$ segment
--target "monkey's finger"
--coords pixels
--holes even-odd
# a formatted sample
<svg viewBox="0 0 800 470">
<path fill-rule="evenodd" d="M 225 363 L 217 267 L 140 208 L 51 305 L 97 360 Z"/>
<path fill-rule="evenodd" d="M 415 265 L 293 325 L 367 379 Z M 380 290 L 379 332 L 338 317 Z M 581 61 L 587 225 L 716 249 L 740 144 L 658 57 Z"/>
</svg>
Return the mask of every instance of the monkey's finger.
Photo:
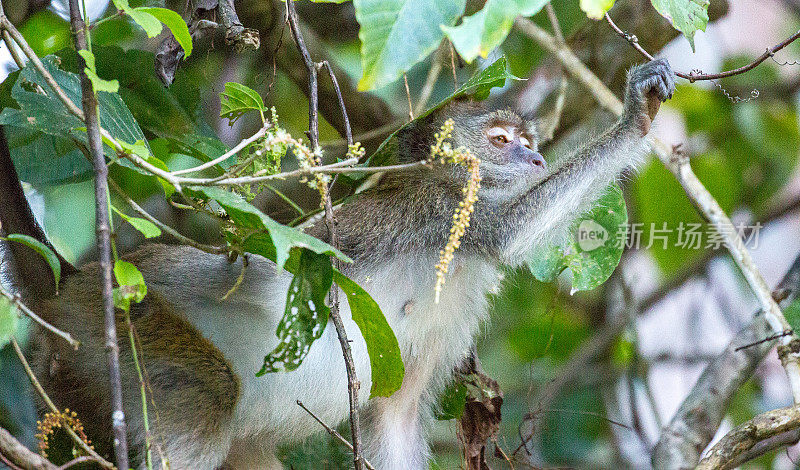
<svg viewBox="0 0 800 470">
<path fill-rule="evenodd" d="M 647 113 L 650 119 L 653 120 L 657 114 L 662 100 L 658 91 L 654 88 L 647 92 Z"/>
</svg>

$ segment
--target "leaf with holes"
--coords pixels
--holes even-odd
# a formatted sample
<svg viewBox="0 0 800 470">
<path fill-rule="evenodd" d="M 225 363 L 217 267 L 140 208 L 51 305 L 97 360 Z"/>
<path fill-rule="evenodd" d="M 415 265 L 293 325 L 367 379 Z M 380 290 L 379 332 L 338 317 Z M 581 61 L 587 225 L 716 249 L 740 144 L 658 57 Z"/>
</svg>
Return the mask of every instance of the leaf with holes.
<svg viewBox="0 0 800 470">
<path fill-rule="evenodd" d="M 572 292 L 594 289 L 608 279 L 620 261 L 624 246 L 627 220 L 627 211 L 622 192 L 618 185 L 612 184 L 597 202 L 592 210 L 577 220 L 570 231 L 576 235 L 564 246 L 546 246 L 535 250 L 528 260 L 529 269 L 539 281 L 548 282 L 555 280 L 562 271 L 569 269 L 572 274 Z"/>
<path fill-rule="evenodd" d="M 502 56 L 486 68 L 477 73 L 461 86 L 457 91 L 422 113 L 413 120 L 407 123 L 384 140 L 379 147 L 368 159 L 364 166 L 381 166 L 396 163 L 394 160 L 398 153 L 398 134 L 456 99 L 467 98 L 480 101 L 488 97 L 492 88 L 504 86 L 507 79 L 519 79 L 508 71 L 506 56 Z M 351 175 L 351 179 L 357 179 L 359 175 Z"/>
<path fill-rule="evenodd" d="M 227 82 L 224 87 L 224 91 L 220 93 L 221 103 L 220 117 L 228 119 L 231 126 L 236 120 L 248 111 L 258 111 L 263 122 L 265 107 L 262 97 L 256 92 L 247 86 L 234 82 Z"/>
<path fill-rule="evenodd" d="M 689 42 L 693 52 L 695 48 L 694 41 L 694 36 L 697 30 L 704 31 L 709 20 L 708 11 L 710 0 L 650 0 L 655 9 L 672 24 L 675 29 L 683 33 Z"/>
<path fill-rule="evenodd" d="M 296 370 L 307 355 L 313 342 L 321 336 L 325 329 L 331 309 L 324 303 L 331 286 L 333 272 L 330 259 L 327 255 L 317 254 L 307 250 L 303 250 L 294 276 L 289 286 L 284 314 L 279 323 L 276 331 L 279 341 L 278 346 L 264 358 L 262 369 L 255 375 L 260 376 L 272 372 Z"/>
<path fill-rule="evenodd" d="M 21 234 L 9 234 L 6 238 L 0 237 L 0 238 L 5 240 L 23 244 L 36 251 L 39 255 L 43 257 L 49 266 L 54 276 L 56 290 L 60 281 L 61 270 L 61 266 L 59 258 L 53 250 L 35 238 Z"/>
<path fill-rule="evenodd" d="M 353 320 L 358 326 L 365 341 L 370 359 L 372 383 L 369 397 L 382 396 L 390 396 L 401 387 L 405 371 L 401 356 L 398 342 L 391 328 L 377 303 L 362 287 L 339 271 L 334 271 L 334 277 L 336 282 L 347 297 Z"/>
<path fill-rule="evenodd" d="M 488 0 L 480 11 L 470 16 L 464 18 L 461 24 L 457 26 L 440 26 L 452 43 L 461 57 L 467 62 L 471 62 L 479 56 L 486 58 L 491 51 L 500 46 L 508 35 L 515 20 L 518 16 L 532 16 L 540 11 L 549 0 Z"/>
<path fill-rule="evenodd" d="M 452 26 L 464 10 L 466 0 L 354 0 L 355 16 L 360 25 L 359 36 L 361 43 L 361 58 L 363 74 L 357 88 L 361 91 L 376 89 L 391 83 L 437 48 L 444 35 L 439 25 Z"/>
</svg>

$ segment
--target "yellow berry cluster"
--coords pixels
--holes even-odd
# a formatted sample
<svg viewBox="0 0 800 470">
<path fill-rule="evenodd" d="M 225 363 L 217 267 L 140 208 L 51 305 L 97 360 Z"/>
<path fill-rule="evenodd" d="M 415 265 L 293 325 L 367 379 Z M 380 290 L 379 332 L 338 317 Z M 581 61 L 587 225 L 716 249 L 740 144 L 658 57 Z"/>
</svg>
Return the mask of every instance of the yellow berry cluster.
<svg viewBox="0 0 800 470">
<path fill-rule="evenodd" d="M 37 428 L 38 432 L 35 437 L 39 440 L 39 447 L 40 453 L 43 457 L 47 457 L 47 450 L 49 447 L 49 437 L 58 429 L 66 426 L 72 429 L 79 438 L 92 448 L 90 441 L 85 433 L 83 425 L 75 412 L 67 408 L 62 412 L 50 412 L 46 413 L 42 421 L 37 421 Z"/>
<path fill-rule="evenodd" d="M 469 172 L 469 178 L 463 190 L 464 197 L 453 215 L 453 222 L 447 244 L 440 252 L 440 259 L 436 266 L 435 303 L 439 302 L 441 289 L 445 282 L 445 276 L 453 259 L 455 251 L 459 248 L 461 239 L 469 225 L 471 215 L 474 211 L 474 206 L 477 201 L 481 180 L 479 169 L 480 161 L 470 150 L 462 146 L 454 149 L 447 139 L 451 138 L 454 128 L 454 122 L 451 118 L 442 125 L 440 132 L 435 133 L 434 143 L 431 147 L 431 160 L 438 159 L 442 164 L 449 163 L 459 164 L 467 168 Z"/>
</svg>

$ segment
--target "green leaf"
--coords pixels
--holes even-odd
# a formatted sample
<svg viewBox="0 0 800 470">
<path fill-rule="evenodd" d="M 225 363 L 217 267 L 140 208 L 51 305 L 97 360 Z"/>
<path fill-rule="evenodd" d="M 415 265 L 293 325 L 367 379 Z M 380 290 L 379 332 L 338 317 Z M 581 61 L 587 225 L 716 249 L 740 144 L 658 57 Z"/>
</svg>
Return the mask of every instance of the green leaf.
<svg viewBox="0 0 800 470">
<path fill-rule="evenodd" d="M 298 266 L 289 286 L 284 314 L 279 323 L 276 331 L 279 341 L 278 346 L 264 358 L 262 369 L 255 375 L 260 376 L 271 372 L 296 370 L 307 355 L 313 342 L 323 335 L 331 309 L 325 304 L 325 299 L 330 289 L 332 281 L 332 265 L 328 255 L 316 254 L 308 250 L 302 250 Z"/>
<path fill-rule="evenodd" d="M 800 298 L 797 298 L 784 309 L 783 313 L 787 321 L 795 332 L 800 332 Z"/>
<path fill-rule="evenodd" d="M 3 296 L 0 296 L 0 349 L 2 349 L 10 340 L 15 333 L 19 322 L 19 317 L 17 313 L 17 309 L 9 299 Z"/>
<path fill-rule="evenodd" d="M 599 20 L 603 18 L 606 12 L 608 12 L 614 4 L 615 0 L 580 0 L 580 7 L 586 14 L 591 19 Z"/>
<path fill-rule="evenodd" d="M 190 56 L 193 48 L 192 39 L 186 23 L 178 13 L 172 10 L 164 8 L 146 7 L 137 7 L 134 11 L 151 15 L 159 21 L 169 28 L 176 40 L 184 51 L 185 59 Z"/>
<path fill-rule="evenodd" d="M 390 396 L 401 387 L 405 371 L 400 352 L 398 341 L 378 305 L 374 300 L 361 286 L 338 271 L 334 271 L 334 279 L 347 297 L 353 320 L 358 326 L 366 343 L 370 359 L 372 383 L 369 397 L 382 396 Z"/>
<path fill-rule="evenodd" d="M 247 86 L 234 82 L 227 82 L 224 87 L 224 91 L 220 93 L 221 103 L 220 117 L 229 119 L 231 125 L 240 117 L 247 112 L 253 110 L 258 110 L 261 116 L 263 122 L 265 108 L 262 97 L 256 92 Z"/>
<path fill-rule="evenodd" d="M 96 73 L 95 58 L 92 52 L 85 49 L 83 49 L 77 52 L 84 60 L 86 65 L 84 71 L 91 82 L 95 93 L 102 91 L 113 93 L 119 92 L 119 82 L 115 80 L 108 81 L 100 78 Z"/>
<path fill-rule="evenodd" d="M 125 311 L 129 311 L 131 301 L 138 303 L 144 299 L 147 293 L 147 288 L 143 276 L 136 266 L 128 262 L 121 260 L 116 260 L 113 271 L 119 287 L 115 288 L 113 292 L 115 306 Z"/>
<path fill-rule="evenodd" d="M 705 31 L 706 26 L 709 20 L 707 11 L 711 0 L 650 0 L 655 9 L 672 24 L 675 29 L 682 32 L 689 42 L 692 49 L 694 52 L 694 35 L 697 30 Z"/>
<path fill-rule="evenodd" d="M 162 32 L 162 25 L 161 21 L 150 13 L 142 11 L 138 8 L 131 8 L 129 5 L 127 0 L 113 0 L 115 7 L 129 16 L 137 24 L 144 29 L 149 38 L 153 38 Z"/>
<path fill-rule="evenodd" d="M 360 91 L 379 88 L 397 79 L 405 72 L 436 49 L 444 34 L 439 25 L 451 26 L 463 12 L 466 0 L 354 0 L 355 16 L 360 25 L 359 36 L 361 43 L 361 57 L 363 73 L 358 85 Z"/>
<path fill-rule="evenodd" d="M 495 87 L 504 86 L 507 79 L 519 79 L 508 71 L 506 57 L 502 56 L 486 68 L 474 75 L 455 92 L 412 120 L 390 135 L 367 160 L 364 166 L 380 166 L 395 163 L 392 159 L 398 154 L 398 141 L 397 137 L 399 133 L 443 107 L 455 99 L 462 98 L 469 98 L 475 100 L 482 100 L 488 97 L 490 90 Z M 358 175 L 351 175 L 351 178 L 356 179 Z"/>
<path fill-rule="evenodd" d="M 476 57 L 480 56 L 484 58 L 504 41 L 510 31 L 517 16 L 532 16 L 540 11 L 549 0 L 488 0 L 482 9 L 473 15 L 464 18 L 461 24 L 457 26 L 450 26 L 442 25 L 441 27 L 460 55 L 466 62 L 472 62 Z"/>
<path fill-rule="evenodd" d="M 459 381 L 453 383 L 445 389 L 439 401 L 439 405 L 435 411 L 436 420 L 447 420 L 458 419 L 462 416 L 465 409 L 468 390 L 466 386 Z"/>
<path fill-rule="evenodd" d="M 0 239 L 3 239 L 23 244 L 34 250 L 46 260 L 54 276 L 56 290 L 60 281 L 61 271 L 61 266 L 59 258 L 53 250 L 35 238 L 21 234 L 10 234 L 4 238 L 0 237 Z"/>
<path fill-rule="evenodd" d="M 529 268 L 536 279 L 545 282 L 553 281 L 565 269 L 572 271 L 572 292 L 594 289 L 607 280 L 619 263 L 624 248 L 627 220 L 627 212 L 622 192 L 618 185 L 612 184 L 591 211 L 577 220 L 573 225 L 575 236 L 566 247 L 547 246 L 537 250 L 528 261 Z"/>
<path fill-rule="evenodd" d="M 245 251 L 260 255 L 272 260 L 282 269 L 289 258 L 292 248 L 306 248 L 318 254 L 324 254 L 335 256 L 344 262 L 353 262 L 350 258 L 337 249 L 326 243 L 297 229 L 280 224 L 269 217 L 247 202 L 238 194 L 216 187 L 192 187 L 184 189 L 187 195 L 201 199 L 216 201 L 226 212 L 237 228 L 242 229 L 250 229 L 251 234 L 247 235 L 242 242 L 242 247 Z"/>
<path fill-rule="evenodd" d="M 130 224 L 146 238 L 152 238 L 160 236 L 162 232 L 158 226 L 146 219 L 128 216 L 116 208 L 112 206 L 112 210 Z"/>
<path fill-rule="evenodd" d="M 22 71 L 12 89 L 11 95 L 19 105 L 20 109 L 6 107 L 0 114 L 0 124 L 19 127 L 87 144 L 85 126 L 82 121 L 70 113 L 43 78 L 29 63 Z M 111 93 L 98 93 L 99 115 L 101 125 L 118 141 L 131 142 L 146 141 L 141 130 L 119 95 Z M 81 103 L 81 88 L 79 79 L 76 74 L 59 69 L 60 59 L 55 56 L 47 56 L 42 61 L 45 67 L 73 103 Z M 86 175 L 75 175 L 76 167 L 70 159 L 69 164 L 59 170 L 64 179 L 75 178 Z M 126 160 L 121 160 L 120 164 L 139 172 L 144 173 Z M 47 94 L 41 94 L 35 91 L 31 84 L 39 85 Z M 106 155 L 114 155 L 113 150 L 106 145 Z M 21 173 L 31 173 L 23 168 Z M 90 165 L 82 168 L 91 169 Z M 50 174 L 56 173 L 55 168 Z M 57 174 L 51 177 L 56 179 Z"/>
</svg>

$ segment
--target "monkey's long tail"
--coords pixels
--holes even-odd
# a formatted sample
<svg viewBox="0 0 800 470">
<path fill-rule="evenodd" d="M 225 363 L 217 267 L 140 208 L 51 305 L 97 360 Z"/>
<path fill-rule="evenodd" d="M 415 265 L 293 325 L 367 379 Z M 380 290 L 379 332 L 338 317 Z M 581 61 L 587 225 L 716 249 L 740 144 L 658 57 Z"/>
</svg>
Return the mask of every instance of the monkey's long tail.
<svg viewBox="0 0 800 470">
<path fill-rule="evenodd" d="M 58 254 L 47 239 L 46 235 L 35 219 L 12 161 L 4 129 L 0 125 L 0 235 L 21 234 L 32 237 L 49 247 Z M 40 299 L 55 296 L 56 288 L 52 272 L 44 258 L 27 246 L 19 243 L 7 242 L 0 253 L 0 258 L 5 266 L 9 264 L 13 267 L 13 277 L 20 292 L 26 297 Z M 60 255 L 58 255 L 61 266 L 62 276 L 78 271 Z M 9 253 L 13 262 L 8 264 Z"/>
</svg>

